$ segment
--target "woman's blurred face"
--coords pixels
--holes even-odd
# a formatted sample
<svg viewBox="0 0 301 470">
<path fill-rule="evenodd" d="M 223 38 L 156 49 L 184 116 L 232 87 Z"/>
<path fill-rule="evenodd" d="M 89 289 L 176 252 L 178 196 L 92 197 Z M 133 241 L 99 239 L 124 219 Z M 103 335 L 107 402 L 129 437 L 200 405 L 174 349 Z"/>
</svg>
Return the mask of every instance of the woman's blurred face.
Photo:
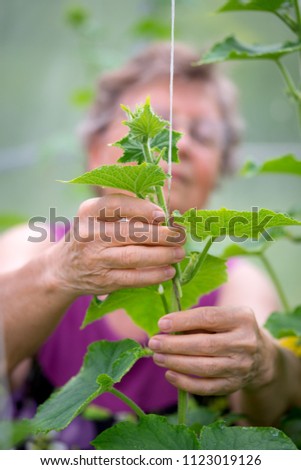
<svg viewBox="0 0 301 470">
<path fill-rule="evenodd" d="M 215 186 L 221 165 L 223 138 L 223 126 L 220 109 L 216 100 L 213 85 L 197 81 L 177 78 L 174 83 L 173 128 L 183 133 L 178 145 L 179 149 L 180 164 L 173 164 L 172 171 L 172 181 L 170 199 L 170 210 L 178 209 L 181 213 L 192 207 L 200 208 L 204 206 L 211 191 Z M 89 169 L 108 164 L 114 164 L 122 154 L 122 149 L 115 147 L 108 147 L 108 144 L 117 141 L 127 133 L 127 128 L 120 122 L 125 119 L 124 115 L 121 111 L 116 113 L 116 117 L 110 125 L 95 140 L 94 145 L 90 152 L 89 159 Z M 167 120 L 169 119 L 169 84 L 167 79 L 158 80 L 149 84 L 141 85 L 127 91 L 121 96 L 120 103 L 127 105 L 134 109 L 137 104 L 145 103 L 146 96 L 150 96 L 152 106 L 155 112 Z M 116 190 L 105 189 L 102 193 L 116 192 Z M 163 161 L 161 165 L 167 172 L 167 163 Z M 167 184 L 165 190 L 167 197 Z"/>
</svg>

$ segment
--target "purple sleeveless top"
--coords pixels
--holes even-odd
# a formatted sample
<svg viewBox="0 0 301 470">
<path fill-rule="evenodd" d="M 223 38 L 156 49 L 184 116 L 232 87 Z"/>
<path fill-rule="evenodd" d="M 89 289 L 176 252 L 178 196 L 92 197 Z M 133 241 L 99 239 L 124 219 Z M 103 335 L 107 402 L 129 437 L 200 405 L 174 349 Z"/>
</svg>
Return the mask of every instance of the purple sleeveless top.
<svg viewBox="0 0 301 470">
<path fill-rule="evenodd" d="M 42 371 L 51 384 L 56 387 L 61 387 L 73 376 L 77 374 L 81 366 L 89 345 L 93 342 L 105 339 L 115 341 L 122 339 L 110 328 L 105 316 L 82 330 L 80 328 L 90 301 L 91 296 L 81 296 L 69 308 L 57 328 L 40 349 L 38 359 Z M 166 370 L 156 365 L 151 358 L 141 358 L 133 367 L 116 387 L 118 389 L 135 401 L 145 412 L 155 412 L 176 404 L 177 400 L 177 389 L 170 384 L 164 377 Z M 109 409 L 114 413 L 130 410 L 120 399 L 106 392 L 93 402 L 98 405 Z M 87 448 L 90 440 L 94 438 L 89 427 L 90 423 L 79 418 L 74 421 L 78 423 L 77 435 L 85 436 L 85 440 L 81 439 L 80 448 Z M 196 306 L 215 306 L 218 298 L 218 290 L 201 298 Z M 63 236 L 64 232 L 57 229 L 57 240 Z M 76 429 L 75 422 L 72 429 Z"/>
</svg>

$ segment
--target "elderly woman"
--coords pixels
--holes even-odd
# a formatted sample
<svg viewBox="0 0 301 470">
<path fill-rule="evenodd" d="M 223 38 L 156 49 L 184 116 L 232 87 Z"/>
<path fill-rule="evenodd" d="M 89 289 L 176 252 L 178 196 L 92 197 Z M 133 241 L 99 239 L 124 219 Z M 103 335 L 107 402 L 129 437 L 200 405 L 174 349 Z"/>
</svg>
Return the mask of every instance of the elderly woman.
<svg viewBox="0 0 301 470">
<path fill-rule="evenodd" d="M 61 230 L 56 231 L 57 242 L 28 243 L 28 228 L 20 227 L 9 231 L 1 238 L 1 290 L 6 340 L 8 369 L 14 381 L 21 382 L 31 370 L 31 395 L 38 403 L 44 400 L 53 388 L 61 386 L 79 371 L 88 344 L 94 340 L 132 338 L 145 343 L 145 333 L 135 326 L 123 310 L 117 310 L 83 330 L 79 329 L 92 295 L 103 295 L 123 287 L 136 287 L 159 283 L 175 276 L 172 264 L 184 258 L 184 252 L 176 230 L 159 225 L 159 243 L 152 242 L 151 234 L 155 227 L 154 219 L 163 214 L 160 208 L 149 202 L 124 194 L 114 194 L 114 190 L 102 189 L 96 197 L 83 202 L 78 211 L 79 229 L 87 235 L 87 220 L 92 217 L 94 221 L 85 242 L 79 242 L 74 235 L 74 224 L 70 228 L 70 242 L 66 240 Z M 289 351 L 281 348 L 261 326 L 269 314 L 278 307 L 278 299 L 268 280 L 253 266 L 241 260 L 229 264 L 229 281 L 217 291 L 201 299 L 197 308 L 184 312 L 171 313 L 160 320 L 158 330 L 166 333 L 183 332 L 177 335 L 155 335 L 148 343 L 155 356 L 139 361 L 118 387 L 148 412 L 168 409 L 176 404 L 176 386 L 197 395 L 228 395 L 231 409 L 246 414 L 250 423 L 275 424 L 283 412 L 293 405 L 301 405 L 300 393 L 301 375 L 300 361 Z M 179 145 L 180 164 L 174 165 L 170 202 L 171 209 L 186 210 L 192 207 L 204 207 L 221 174 L 230 169 L 235 145 L 239 139 L 239 120 L 236 108 L 236 96 L 234 88 L 215 66 L 190 67 L 198 57 L 193 51 L 179 44 L 175 50 L 174 128 L 184 133 Z M 119 103 L 133 107 L 150 95 L 153 109 L 164 118 L 168 118 L 169 104 L 169 46 L 158 43 L 143 51 L 121 69 L 103 76 L 99 82 L 96 101 L 83 127 L 89 169 L 116 162 L 120 155 L 120 148 L 107 146 L 125 134 Z M 147 241 L 134 245 L 128 236 L 125 242 L 104 242 L 99 235 L 99 225 L 112 232 L 119 222 L 108 218 L 120 207 L 123 217 L 142 216 L 149 221 Z M 105 394 L 96 401 L 116 413 L 125 410 L 125 405 L 115 397 Z M 88 439 L 94 436 L 90 428 Z"/>
</svg>

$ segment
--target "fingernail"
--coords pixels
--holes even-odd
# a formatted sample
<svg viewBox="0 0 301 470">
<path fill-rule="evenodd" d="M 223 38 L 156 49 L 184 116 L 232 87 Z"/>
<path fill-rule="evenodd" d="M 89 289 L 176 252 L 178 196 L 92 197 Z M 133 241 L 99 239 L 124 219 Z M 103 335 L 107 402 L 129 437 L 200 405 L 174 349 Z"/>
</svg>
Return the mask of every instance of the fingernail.
<svg viewBox="0 0 301 470">
<path fill-rule="evenodd" d="M 155 362 L 160 364 L 164 364 L 165 360 L 165 356 L 163 354 L 159 354 L 158 353 L 154 354 L 153 358 Z"/>
<path fill-rule="evenodd" d="M 161 222 L 165 220 L 166 218 L 165 213 L 162 211 L 154 211 L 153 214 L 153 218 L 154 220 L 152 221 L 159 223 L 157 222 Z"/>
<path fill-rule="evenodd" d="M 176 374 L 173 372 L 172 371 L 168 371 L 165 375 L 166 379 L 171 382 L 175 382 L 176 380 Z"/>
<path fill-rule="evenodd" d="M 171 330 L 172 326 L 172 320 L 163 318 L 161 319 L 160 319 L 158 323 L 158 327 L 163 331 L 167 331 Z"/>
<path fill-rule="evenodd" d="M 148 346 L 150 349 L 155 350 L 155 351 L 160 349 L 160 341 L 158 339 L 152 338 L 151 338 L 148 344 Z"/>
<path fill-rule="evenodd" d="M 176 272 L 175 270 L 176 269 L 171 266 L 165 268 L 166 279 L 170 279 L 174 277 Z"/>
<path fill-rule="evenodd" d="M 175 258 L 177 261 L 181 261 L 185 256 L 185 251 L 182 247 L 179 247 L 175 248 Z"/>
</svg>

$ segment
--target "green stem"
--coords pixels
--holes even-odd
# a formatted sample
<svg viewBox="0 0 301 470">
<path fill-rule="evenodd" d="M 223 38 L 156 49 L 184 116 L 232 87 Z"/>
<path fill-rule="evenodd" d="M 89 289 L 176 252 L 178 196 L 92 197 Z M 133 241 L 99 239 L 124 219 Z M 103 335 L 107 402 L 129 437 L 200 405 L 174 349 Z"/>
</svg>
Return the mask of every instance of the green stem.
<svg viewBox="0 0 301 470">
<path fill-rule="evenodd" d="M 159 294 L 164 308 L 165 314 L 171 313 L 170 312 L 170 311 L 167 300 L 165 295 L 164 288 L 161 284 L 159 287 Z"/>
<path fill-rule="evenodd" d="M 290 93 L 295 100 L 298 107 L 299 120 L 300 126 L 301 124 L 301 92 L 296 88 L 294 83 L 289 73 L 286 68 L 281 62 L 280 60 L 276 60 L 276 63 L 278 67 L 281 72 L 284 79 L 288 87 Z"/>
<path fill-rule="evenodd" d="M 300 39 L 301 39 L 301 15 L 300 11 L 299 0 L 294 0 L 294 2 L 296 17 L 298 26 L 298 30 L 297 33 Z"/>
<path fill-rule="evenodd" d="M 278 293 L 279 297 L 286 312 L 288 314 L 291 310 L 287 299 L 281 284 L 274 270 L 269 261 L 263 253 L 262 252 L 259 256 L 271 279 Z"/>
<path fill-rule="evenodd" d="M 172 266 L 176 269 L 176 274 L 172 281 L 177 300 L 177 309 L 179 305 L 179 300 L 182 296 L 182 291 L 180 282 L 181 274 L 180 268 L 179 264 L 175 264 Z M 162 186 L 155 186 L 156 195 L 159 206 L 163 209 L 166 217 L 167 223 L 169 226 L 169 216 L 168 209 L 166 203 L 164 194 Z M 155 163 L 149 146 L 149 142 L 147 142 L 142 144 L 142 148 L 145 159 L 147 163 Z"/>
<path fill-rule="evenodd" d="M 297 34 L 298 34 L 298 24 L 293 20 L 295 19 L 291 18 L 288 14 L 282 14 L 277 11 L 274 11 L 273 13 L 291 29 L 291 31 Z"/>
<path fill-rule="evenodd" d="M 198 259 L 192 271 L 189 276 L 185 281 L 183 284 L 185 284 L 189 282 L 196 274 L 199 271 L 205 260 L 209 250 L 213 243 L 216 237 L 210 237 L 207 242 L 203 250 L 199 255 Z"/>
<path fill-rule="evenodd" d="M 298 36 L 300 41 L 301 41 L 301 15 L 300 8 L 298 0 L 294 0 L 295 11 L 296 15 L 297 25 L 297 30 L 296 32 Z M 301 51 L 299 51 L 299 61 L 300 85 L 301 83 Z M 300 106 L 300 124 L 301 122 L 301 104 Z"/>
<path fill-rule="evenodd" d="M 186 424 L 186 420 L 188 403 L 188 394 L 185 390 L 178 389 L 178 424 Z M 182 310 L 181 306 L 181 302 L 179 298 L 176 297 L 175 291 L 173 291 L 172 295 L 174 296 L 177 303 L 178 311 Z"/>
<path fill-rule="evenodd" d="M 182 311 L 181 305 L 181 301 L 182 291 L 180 281 L 181 274 L 180 267 L 178 263 L 173 265 L 176 270 L 176 274 L 172 281 L 173 285 L 172 293 L 171 312 L 174 310 L 174 306 L 178 311 Z M 182 424 L 185 423 L 187 411 L 188 395 L 186 391 L 178 390 L 178 422 Z M 163 209 L 166 216 L 167 223 L 169 226 L 169 214 L 164 195 L 163 188 L 157 185 L 155 188 L 158 202 L 159 206 Z M 154 161 L 148 141 L 148 142 L 142 144 L 142 148 L 144 156 L 146 162 L 150 163 L 154 163 Z M 163 296 L 162 301 L 164 302 Z"/>
<path fill-rule="evenodd" d="M 182 390 L 178 390 L 178 424 L 186 424 L 186 420 L 188 401 L 188 394 L 187 392 Z"/>
<path fill-rule="evenodd" d="M 297 90 L 293 81 L 288 71 L 284 65 L 282 64 L 280 60 L 276 60 L 275 62 L 280 70 L 285 81 L 291 94 L 300 105 L 301 97 L 301 93 Z"/>
<path fill-rule="evenodd" d="M 133 401 L 128 397 L 118 390 L 114 388 L 110 389 L 110 393 L 111 393 L 120 399 L 126 404 L 136 413 L 139 418 L 146 416 L 142 409 Z"/>
</svg>

